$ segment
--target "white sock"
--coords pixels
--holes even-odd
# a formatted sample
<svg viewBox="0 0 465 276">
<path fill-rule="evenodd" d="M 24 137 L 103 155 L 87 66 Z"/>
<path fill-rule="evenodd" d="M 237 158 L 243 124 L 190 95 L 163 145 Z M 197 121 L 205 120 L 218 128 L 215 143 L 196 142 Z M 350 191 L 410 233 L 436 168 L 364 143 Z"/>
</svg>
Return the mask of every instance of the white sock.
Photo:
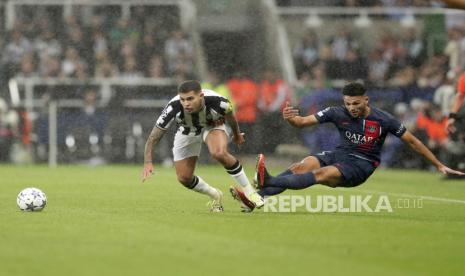
<svg viewBox="0 0 465 276">
<path fill-rule="evenodd" d="M 194 178 L 193 182 L 197 182 L 197 184 L 193 183 L 194 188 L 190 188 L 195 191 L 209 196 L 213 199 L 219 198 L 218 197 L 218 191 L 207 183 L 201 178 L 197 176 L 194 176 Z"/>
<path fill-rule="evenodd" d="M 255 190 L 250 183 L 239 161 L 237 161 L 235 165 L 230 169 L 227 169 L 227 171 L 236 182 L 238 184 L 242 187 L 246 195 L 248 195 L 254 192 L 255 192 Z"/>
</svg>

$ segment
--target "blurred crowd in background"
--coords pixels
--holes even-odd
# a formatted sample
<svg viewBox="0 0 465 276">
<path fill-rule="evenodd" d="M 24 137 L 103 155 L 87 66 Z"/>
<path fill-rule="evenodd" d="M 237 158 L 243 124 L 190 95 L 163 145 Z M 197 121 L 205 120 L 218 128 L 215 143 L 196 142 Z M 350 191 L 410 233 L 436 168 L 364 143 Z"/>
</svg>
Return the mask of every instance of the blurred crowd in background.
<svg viewBox="0 0 465 276">
<path fill-rule="evenodd" d="M 1 49 L 2 79 L 8 79 L 12 77 L 55 77 L 84 79 L 90 77 L 100 77 L 105 78 L 118 77 L 122 78 L 149 77 L 159 78 L 170 77 L 186 79 L 194 77 L 194 71 L 193 48 L 189 38 L 180 29 L 178 16 L 176 10 L 162 7 L 136 7 L 129 18 L 119 16 L 120 10 L 105 6 L 97 6 L 90 15 L 78 10 L 73 14 L 63 19 L 62 9 L 54 9 L 49 7 L 25 6 L 15 22 L 14 28 L 3 34 L 0 43 Z"/>
<path fill-rule="evenodd" d="M 349 7 L 413 7 L 444 7 L 444 2 L 437 0 L 310 0 L 312 1 L 304 0 L 277 0 L 277 5 L 282 6 L 326 6 Z"/>
<path fill-rule="evenodd" d="M 210 72 L 202 82 L 203 88 L 212 89 L 230 99 L 235 109 L 235 114 L 247 141 L 241 152 L 246 154 L 263 153 L 282 153 L 282 144 L 304 145 L 309 153 L 334 148 L 339 139 L 337 131 L 331 126 L 300 130 L 288 126 L 281 118 L 281 111 L 288 100 L 300 108 L 302 115 L 311 114 L 329 105 L 342 104 L 339 90 L 334 88 L 334 81 L 361 80 L 366 84 L 373 104 L 392 113 L 442 159 L 457 165 L 465 155 L 463 126 L 455 135 L 449 135 L 445 128 L 451 102 L 456 92 L 455 83 L 465 66 L 465 23 L 448 27 L 448 40 L 444 50 L 427 57 L 425 40 L 418 28 L 407 28 L 395 34 L 385 30 L 371 49 L 365 49 L 357 31 L 341 27 L 328 39 L 321 39 L 313 29 L 306 29 L 291 48 L 298 80 L 296 87 L 286 83 L 277 69 L 268 67 L 257 78 L 252 78 L 250 73 L 240 69 L 227 79 L 220 79 L 221 72 Z M 72 78 L 83 80 L 90 78 L 119 78 L 136 80 L 141 77 L 175 79 L 177 83 L 187 79 L 197 79 L 192 38 L 180 30 L 178 12 L 163 7 L 135 8 L 130 18 L 122 18 L 110 7 L 103 6 L 93 10 L 92 15 L 81 11 L 63 19 L 62 13 L 51 8 L 32 9 L 24 8 L 12 29 L 7 31 L 2 27 L 0 81 L 2 87 L 7 87 L 8 80 L 15 77 Z M 104 162 L 139 162 L 143 157 L 143 145 L 159 111 L 118 109 L 111 105 L 102 105 L 102 91 L 93 86 L 84 86 L 77 89 L 84 107 L 60 111 L 58 122 L 58 142 L 61 161 L 75 162 L 98 157 Z M 7 105 L 8 93 L 3 89 L 0 93 L 0 162 L 30 159 L 38 162 L 48 160 L 48 112 L 45 108 L 29 115 L 22 107 L 12 108 Z M 429 169 L 427 163 L 410 151 L 397 139 L 390 136 L 384 149 L 382 164 L 389 167 Z M 320 1 L 326 5 L 352 6 L 365 5 L 423 5 L 425 1 L 348 1 Z M 169 162 L 171 155 L 169 137 L 157 148 L 156 161 Z M 305 1 L 276 1 L 279 6 L 298 4 L 303 5 Z M 53 95 L 44 92 L 42 99 L 46 104 Z M 171 96 L 164 96 L 165 101 L 174 95 L 176 87 L 172 86 Z M 302 154 L 302 148 L 297 148 L 298 154 Z"/>
</svg>

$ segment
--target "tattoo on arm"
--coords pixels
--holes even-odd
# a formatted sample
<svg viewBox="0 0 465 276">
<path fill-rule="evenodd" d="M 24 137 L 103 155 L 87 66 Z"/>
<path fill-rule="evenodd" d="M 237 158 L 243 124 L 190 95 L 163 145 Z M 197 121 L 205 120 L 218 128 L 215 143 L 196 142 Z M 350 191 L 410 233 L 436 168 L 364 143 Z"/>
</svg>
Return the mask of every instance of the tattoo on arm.
<svg viewBox="0 0 465 276">
<path fill-rule="evenodd" d="M 239 134 L 240 132 L 238 124 L 233 113 L 229 113 L 225 115 L 225 119 L 228 124 L 231 128 L 234 134 Z"/>
<path fill-rule="evenodd" d="M 164 135 L 166 131 L 159 128 L 155 126 L 152 130 L 148 138 L 145 146 L 144 157 L 144 163 L 151 163 L 153 159 L 152 158 L 152 154 L 153 146 L 157 144 L 163 136 Z"/>
</svg>

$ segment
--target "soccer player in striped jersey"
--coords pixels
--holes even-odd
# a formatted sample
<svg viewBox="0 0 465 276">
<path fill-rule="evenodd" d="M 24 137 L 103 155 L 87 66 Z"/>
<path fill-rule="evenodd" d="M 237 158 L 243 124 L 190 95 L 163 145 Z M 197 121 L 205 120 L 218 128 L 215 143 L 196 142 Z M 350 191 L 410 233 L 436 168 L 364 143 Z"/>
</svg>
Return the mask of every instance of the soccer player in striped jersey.
<svg viewBox="0 0 465 276">
<path fill-rule="evenodd" d="M 365 87 L 358 83 L 349 83 L 342 90 L 344 105 L 330 107 L 311 115 L 303 117 L 299 116 L 298 110 L 288 104 L 283 110 L 283 117 L 290 125 L 301 128 L 329 122 L 336 126 L 341 136 L 341 144 L 333 151 L 327 151 L 309 156 L 298 163 L 294 164 L 287 170 L 275 177 L 269 175 L 265 167 L 265 157 L 261 153 L 257 159 L 256 173 L 255 180 L 259 188 L 258 193 L 263 197 L 275 195 L 283 192 L 287 189 L 297 190 L 307 188 L 315 184 L 320 184 L 332 187 L 355 187 L 365 182 L 378 166 L 380 161 L 380 153 L 387 134 L 391 134 L 399 138 L 432 163 L 441 173 L 446 174 L 464 175 L 464 173 L 453 170 L 441 163 L 428 148 L 391 115 L 384 111 L 369 105 Z M 231 192 L 234 198 L 240 201 L 243 211 L 253 211 L 253 207 L 239 190 L 232 188 Z"/>
<path fill-rule="evenodd" d="M 200 83 L 196 81 L 186 81 L 179 86 L 178 95 L 171 99 L 157 120 L 146 142 L 144 158 L 144 165 L 142 181 L 146 180 L 153 172 L 152 153 L 153 145 L 158 143 L 172 123 L 176 122 L 178 128 L 174 138 L 173 149 L 174 163 L 178 181 L 183 185 L 188 188 L 211 197 L 212 201 L 210 207 L 213 212 L 223 212 L 222 199 L 222 192 L 208 184 L 205 180 L 194 174 L 195 167 L 201 150 L 202 141 L 206 144 L 212 157 L 223 165 L 226 170 L 240 187 L 247 199 L 257 208 L 262 207 L 264 203 L 262 197 L 258 195 L 250 183 L 239 161 L 227 151 L 229 136 L 225 126 L 225 122 L 232 128 L 232 141 L 239 146 L 245 141 L 234 116 L 231 104 L 228 99 L 211 90 L 202 89 Z"/>
</svg>

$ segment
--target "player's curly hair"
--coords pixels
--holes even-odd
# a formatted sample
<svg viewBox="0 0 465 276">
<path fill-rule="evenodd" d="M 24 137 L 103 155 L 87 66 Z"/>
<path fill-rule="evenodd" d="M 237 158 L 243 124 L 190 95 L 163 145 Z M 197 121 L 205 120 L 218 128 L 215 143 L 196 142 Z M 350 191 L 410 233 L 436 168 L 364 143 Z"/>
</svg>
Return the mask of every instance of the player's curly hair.
<svg viewBox="0 0 465 276">
<path fill-rule="evenodd" d="M 187 93 L 191 91 L 200 92 L 201 90 L 201 86 L 199 82 L 195 80 L 189 80 L 180 84 L 178 88 L 178 92 L 181 93 Z"/>
<path fill-rule="evenodd" d="M 366 89 L 363 84 L 358 83 L 356 82 L 352 82 L 354 83 L 350 83 L 344 86 L 342 90 L 342 94 L 346 96 L 364 96 L 366 93 Z"/>
</svg>

